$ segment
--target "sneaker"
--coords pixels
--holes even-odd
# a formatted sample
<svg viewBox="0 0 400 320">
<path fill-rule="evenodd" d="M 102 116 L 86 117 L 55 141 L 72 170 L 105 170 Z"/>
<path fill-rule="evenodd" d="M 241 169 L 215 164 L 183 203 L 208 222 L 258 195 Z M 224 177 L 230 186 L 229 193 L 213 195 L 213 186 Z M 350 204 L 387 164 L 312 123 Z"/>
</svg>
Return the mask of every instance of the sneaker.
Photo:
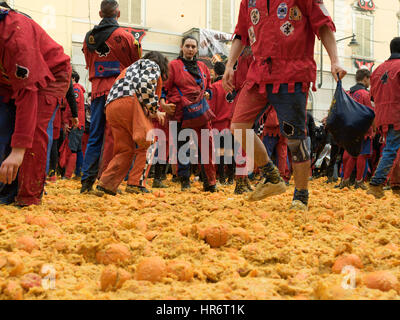
<svg viewBox="0 0 400 320">
<path fill-rule="evenodd" d="M 211 185 L 213 186 L 208 186 L 204 188 L 204 192 L 208 192 L 213 193 L 217 192 L 218 190 L 216 185 Z"/>
<path fill-rule="evenodd" d="M 367 194 L 372 195 L 377 199 L 379 199 L 383 198 L 385 194 L 382 185 L 375 186 L 370 184 L 368 189 Z"/>
<path fill-rule="evenodd" d="M 356 181 L 355 184 L 355 189 L 369 190 L 368 189 L 368 188 L 365 184 L 363 180 L 359 181 Z"/>
<path fill-rule="evenodd" d="M 236 181 L 236 185 L 235 189 L 234 194 L 239 195 L 243 194 L 250 191 L 247 188 L 246 183 L 244 179 L 245 178 L 238 178 Z"/>
<path fill-rule="evenodd" d="M 221 186 L 222 185 L 226 185 L 227 182 L 225 177 L 220 177 L 218 180 Z"/>
<path fill-rule="evenodd" d="M 163 189 L 168 188 L 168 186 L 164 185 L 161 179 L 154 179 L 153 181 L 152 188 L 159 188 Z"/>
<path fill-rule="evenodd" d="M 99 197 L 103 197 L 105 194 L 109 195 L 116 196 L 116 193 L 108 190 L 103 187 L 102 187 L 98 185 L 95 190 L 91 191 L 91 193 Z"/>
<path fill-rule="evenodd" d="M 247 200 L 251 202 L 255 201 L 259 201 L 269 197 L 282 194 L 286 192 L 286 185 L 284 181 L 280 175 L 278 168 L 270 162 L 261 169 L 265 176 L 265 180 L 263 183 L 259 183 L 256 188 L 255 191 L 251 193 Z"/>
<path fill-rule="evenodd" d="M 181 191 L 185 191 L 190 189 L 190 179 L 185 177 L 181 177 L 180 182 L 181 180 Z"/>
<path fill-rule="evenodd" d="M 293 200 L 291 205 L 290 208 L 291 210 L 302 211 L 308 211 L 308 206 L 301 201 L 299 200 Z"/>
<path fill-rule="evenodd" d="M 343 189 L 347 187 L 348 188 L 350 188 L 350 179 L 342 179 L 341 183 L 338 185 L 334 187 L 336 188 Z"/>
<path fill-rule="evenodd" d="M 392 193 L 397 196 L 400 196 L 400 186 L 394 186 L 390 189 L 392 189 Z"/>
<path fill-rule="evenodd" d="M 174 175 L 173 174 L 172 181 L 173 183 L 177 183 L 181 181 L 180 180 L 178 176 Z"/>
<path fill-rule="evenodd" d="M 134 186 L 128 185 L 126 188 L 126 192 L 130 194 L 145 194 L 152 193 L 146 187 L 138 186 Z"/>
<path fill-rule="evenodd" d="M 251 192 L 255 190 L 253 189 L 249 179 L 248 177 L 245 177 L 245 181 L 244 181 L 247 189 L 250 193 Z"/>
<path fill-rule="evenodd" d="M 229 176 L 227 181 L 226 184 L 229 185 L 233 185 L 234 183 L 234 177 L 233 176 Z"/>
</svg>

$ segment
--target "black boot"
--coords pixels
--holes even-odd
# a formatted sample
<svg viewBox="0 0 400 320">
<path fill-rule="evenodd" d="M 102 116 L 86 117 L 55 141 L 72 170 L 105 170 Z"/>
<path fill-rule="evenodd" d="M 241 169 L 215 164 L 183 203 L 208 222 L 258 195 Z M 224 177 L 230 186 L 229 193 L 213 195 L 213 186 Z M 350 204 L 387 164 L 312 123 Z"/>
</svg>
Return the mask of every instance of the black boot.
<svg viewBox="0 0 400 320">
<path fill-rule="evenodd" d="M 158 163 L 156 164 L 155 165 L 154 172 L 155 172 L 154 176 L 154 180 L 153 183 L 152 188 L 168 188 L 167 186 L 162 183 L 162 178 L 161 180 L 163 165 L 162 165 Z"/>
<path fill-rule="evenodd" d="M 235 170 L 235 166 L 234 164 L 230 164 L 228 165 L 227 166 L 227 175 L 228 179 L 226 183 L 228 185 L 232 185 L 234 184 Z"/>
<path fill-rule="evenodd" d="M 181 185 L 181 191 L 185 191 L 190 189 L 190 179 L 186 177 L 180 177 Z"/>
<path fill-rule="evenodd" d="M 93 179 L 89 178 L 85 180 L 82 180 L 81 183 L 82 185 L 80 193 L 83 193 L 92 191 L 93 189 L 94 182 Z"/>
<path fill-rule="evenodd" d="M 214 185 L 210 186 L 204 187 L 204 192 L 208 192 L 213 193 L 217 192 L 218 190 L 216 185 Z"/>
</svg>

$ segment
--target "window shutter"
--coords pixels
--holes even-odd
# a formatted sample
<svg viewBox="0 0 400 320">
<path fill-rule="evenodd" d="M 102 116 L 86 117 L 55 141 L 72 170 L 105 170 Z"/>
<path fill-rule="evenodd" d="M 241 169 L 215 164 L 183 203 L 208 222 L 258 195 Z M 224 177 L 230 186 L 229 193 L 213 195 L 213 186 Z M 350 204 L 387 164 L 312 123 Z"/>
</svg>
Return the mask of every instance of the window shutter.
<svg viewBox="0 0 400 320">
<path fill-rule="evenodd" d="M 120 21 L 122 22 L 129 23 L 129 8 L 128 1 L 131 1 L 129 0 L 119 0 L 120 17 Z"/>
<path fill-rule="evenodd" d="M 142 25 L 142 0 L 131 0 L 131 23 L 137 25 Z"/>
<path fill-rule="evenodd" d="M 223 4 L 222 21 L 222 31 L 224 32 L 231 33 L 232 31 L 232 0 L 223 0 Z"/>
<path fill-rule="evenodd" d="M 216 30 L 220 30 L 221 28 L 221 10 L 220 1 L 222 0 L 210 0 L 211 6 L 210 10 L 211 14 L 211 21 L 210 25 L 211 29 Z"/>
<path fill-rule="evenodd" d="M 358 41 L 360 45 L 356 50 L 356 54 L 359 56 L 366 57 L 368 58 L 372 57 L 371 46 L 371 41 L 369 40 L 371 36 L 372 26 L 372 22 L 370 19 L 362 17 L 363 16 L 356 16 L 356 30 L 355 32 L 357 40 Z"/>
</svg>

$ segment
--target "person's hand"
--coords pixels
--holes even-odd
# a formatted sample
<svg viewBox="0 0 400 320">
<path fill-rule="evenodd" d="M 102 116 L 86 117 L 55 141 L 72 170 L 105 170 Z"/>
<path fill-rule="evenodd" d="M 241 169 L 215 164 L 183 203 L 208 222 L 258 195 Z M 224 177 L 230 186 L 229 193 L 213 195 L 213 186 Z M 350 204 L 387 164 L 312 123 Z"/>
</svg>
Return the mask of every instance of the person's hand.
<svg viewBox="0 0 400 320">
<path fill-rule="evenodd" d="M 342 79 L 346 76 L 347 72 L 347 71 L 342 68 L 339 63 L 333 63 L 331 66 L 331 70 L 332 74 L 336 81 L 338 81 L 338 75 L 339 73 L 339 78 Z"/>
<path fill-rule="evenodd" d="M 163 113 L 158 111 L 157 110 L 156 118 L 161 126 L 164 126 L 165 122 L 166 114 L 164 111 Z"/>
<path fill-rule="evenodd" d="M 72 118 L 72 127 L 74 128 L 78 128 L 79 124 L 79 119 L 77 118 Z"/>
<path fill-rule="evenodd" d="M 205 92 L 204 96 L 206 100 L 210 100 L 210 96 L 209 92 Z"/>
<path fill-rule="evenodd" d="M 64 134 L 65 134 L 69 133 L 71 129 L 70 129 L 68 124 L 64 124 L 64 129 L 63 127 Z"/>
<path fill-rule="evenodd" d="M 228 67 L 227 65 L 222 81 L 222 83 L 223 87 L 226 92 L 232 92 L 235 88 L 233 84 L 234 75 L 234 71 L 232 67 Z"/>
<path fill-rule="evenodd" d="M 172 104 L 166 104 L 163 99 L 162 101 L 161 99 L 160 104 L 160 105 L 163 111 L 164 110 L 168 115 L 172 115 L 171 116 L 175 114 L 176 105 L 171 103 Z"/>
<path fill-rule="evenodd" d="M 16 178 L 18 171 L 18 170 L 21 165 L 24 158 L 25 153 L 25 149 L 19 148 L 13 148 L 11 153 L 3 162 L 0 168 L 0 183 L 9 184 L 11 184 Z"/>
</svg>

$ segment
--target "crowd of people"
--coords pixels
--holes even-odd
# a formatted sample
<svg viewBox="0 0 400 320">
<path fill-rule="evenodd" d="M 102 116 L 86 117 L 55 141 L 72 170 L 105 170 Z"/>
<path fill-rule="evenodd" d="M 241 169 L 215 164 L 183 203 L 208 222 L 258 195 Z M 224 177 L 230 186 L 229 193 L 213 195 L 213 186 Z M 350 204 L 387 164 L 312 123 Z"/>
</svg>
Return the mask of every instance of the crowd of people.
<svg viewBox="0 0 400 320">
<path fill-rule="evenodd" d="M 316 66 L 314 59 L 315 36 L 320 38 L 330 57 L 333 76 L 338 82 L 347 72 L 340 66 L 334 33 L 335 26 L 322 1 L 304 1 L 288 7 L 287 3 L 242 0 L 237 24 L 228 61 L 215 63 L 212 71 L 198 59 L 198 39 L 188 35 L 182 39 L 181 52 L 177 59 L 170 61 L 159 52 L 152 51 L 142 56 L 141 44 L 131 34 L 118 26 L 120 14 L 118 1 L 103 0 L 100 9 L 101 22 L 87 33 L 83 46 L 91 87 L 85 103 L 85 88 L 79 83 L 80 75 L 72 69 L 69 58 L 58 44 L 36 23 L 26 15 L 11 9 L 6 2 L 0 2 L 0 71 L 0 203 L 20 206 L 39 205 L 45 191 L 45 184 L 54 182 L 59 178 L 81 180 L 81 194 L 118 195 L 122 181 L 127 180 L 126 193 L 140 194 L 149 192 L 147 180 L 150 174 L 153 179 L 152 188 L 169 188 L 164 182 L 169 172 L 173 175 L 172 182 L 180 184 L 181 190 L 190 192 L 192 175 L 202 181 L 205 192 L 218 192 L 218 185 L 235 185 L 234 194 L 248 193 L 247 201 L 257 201 L 284 193 L 293 176 L 295 187 L 291 209 L 307 210 L 309 197 L 308 184 L 313 177 L 327 176 L 330 184 L 342 178 L 337 188 L 360 188 L 380 199 L 389 185 L 395 194 L 400 195 L 400 130 L 400 37 L 391 42 L 391 57 L 371 74 L 368 69 L 357 70 L 355 85 L 347 92 L 353 99 L 376 112 L 375 122 L 365 135 L 360 156 L 354 157 L 339 146 L 323 124 L 318 128 L 307 106 L 309 89 L 315 90 Z M 370 179 L 369 187 L 364 183 Z"/>
</svg>

